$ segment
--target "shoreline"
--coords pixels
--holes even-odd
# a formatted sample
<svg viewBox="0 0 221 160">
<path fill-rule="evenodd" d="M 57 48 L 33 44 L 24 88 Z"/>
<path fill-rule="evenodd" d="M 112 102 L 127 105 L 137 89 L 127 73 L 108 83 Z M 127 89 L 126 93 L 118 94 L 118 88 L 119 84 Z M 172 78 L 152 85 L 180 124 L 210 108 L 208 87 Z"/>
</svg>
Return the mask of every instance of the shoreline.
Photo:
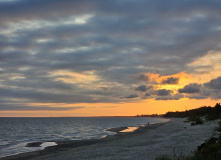
<svg viewBox="0 0 221 160">
<path fill-rule="evenodd" d="M 113 132 L 117 133 L 113 135 L 107 135 L 106 137 L 97 139 L 76 140 L 58 141 L 48 141 L 49 143 L 52 142 L 56 143 L 56 145 L 46 147 L 42 150 L 33 151 L 29 152 L 20 153 L 4 157 L 0 157 L 0 160 L 13 160 L 20 159 L 24 160 L 38 157 L 38 156 L 47 154 L 52 151 L 56 150 L 58 151 L 85 146 L 87 146 L 100 143 L 104 143 L 110 141 L 117 140 L 125 137 L 131 135 L 146 131 L 149 129 L 154 129 L 166 123 L 168 123 L 168 121 L 166 122 L 162 122 L 148 125 L 137 127 L 138 128 L 133 131 L 127 132 L 121 132 L 131 127 L 123 127 L 111 128 L 104 130 L 106 131 Z M 43 144 L 48 142 L 29 142 L 31 143 L 27 143 L 26 147 L 39 147 Z"/>
<path fill-rule="evenodd" d="M 214 129 L 217 125 L 217 121 L 208 122 L 202 125 L 191 126 L 190 123 L 184 123 L 185 118 L 172 118 L 170 121 L 151 125 L 143 127 L 141 127 L 133 132 L 121 132 L 115 128 L 114 130 L 119 132 L 117 134 L 108 136 L 104 138 L 98 139 L 70 141 L 59 141 L 57 146 L 48 147 L 41 151 L 30 152 L 2 158 L 0 160 L 13 160 L 17 159 L 26 160 L 61 160 L 59 159 L 66 160 L 72 159 L 85 160 L 89 159 L 92 160 L 109 160 L 113 159 L 118 160 L 124 159 L 155 160 L 156 157 L 162 155 L 168 155 L 173 157 L 175 152 L 176 155 L 191 155 L 193 151 L 207 139 L 215 133 Z"/>
</svg>

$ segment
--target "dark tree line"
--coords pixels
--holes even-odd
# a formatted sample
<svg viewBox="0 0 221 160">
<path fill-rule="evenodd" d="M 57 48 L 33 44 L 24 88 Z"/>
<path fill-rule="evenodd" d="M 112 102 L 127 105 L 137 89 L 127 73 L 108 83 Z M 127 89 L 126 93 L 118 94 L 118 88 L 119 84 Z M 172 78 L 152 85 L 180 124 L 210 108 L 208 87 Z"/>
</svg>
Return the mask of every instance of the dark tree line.
<svg viewBox="0 0 221 160">
<path fill-rule="evenodd" d="M 180 118 L 193 117 L 197 116 L 201 117 L 202 116 L 206 116 L 204 117 L 208 120 L 213 120 L 221 118 L 221 107 L 220 103 L 217 103 L 214 107 L 208 106 L 204 106 L 199 108 L 186 111 L 180 112 L 176 111 L 178 112 L 168 112 L 163 116 L 167 118 L 171 117 L 176 118 Z"/>
</svg>

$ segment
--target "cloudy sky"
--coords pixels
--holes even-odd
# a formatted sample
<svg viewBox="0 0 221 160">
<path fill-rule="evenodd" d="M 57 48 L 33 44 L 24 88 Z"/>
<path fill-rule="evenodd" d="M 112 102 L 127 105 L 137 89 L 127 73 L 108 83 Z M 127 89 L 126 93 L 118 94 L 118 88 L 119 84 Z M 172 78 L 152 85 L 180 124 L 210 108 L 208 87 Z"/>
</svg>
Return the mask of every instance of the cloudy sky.
<svg viewBox="0 0 221 160">
<path fill-rule="evenodd" d="M 0 116 L 93 116 L 126 115 L 161 113 L 168 111 L 182 110 L 194 108 L 204 105 L 215 105 L 221 98 L 221 1 L 215 0 L 135 0 L 52 0 L 0 0 Z"/>
</svg>

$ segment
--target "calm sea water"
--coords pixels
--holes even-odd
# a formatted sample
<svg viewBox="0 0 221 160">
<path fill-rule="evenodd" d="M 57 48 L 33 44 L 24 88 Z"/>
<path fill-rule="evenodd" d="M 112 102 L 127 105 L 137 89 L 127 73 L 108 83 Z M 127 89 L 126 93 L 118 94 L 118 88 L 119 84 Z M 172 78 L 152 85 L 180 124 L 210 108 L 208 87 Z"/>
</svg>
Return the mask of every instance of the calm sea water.
<svg viewBox="0 0 221 160">
<path fill-rule="evenodd" d="M 66 118 L 0 118 L 0 157 L 3 157 L 20 153 L 43 149 L 45 147 L 25 147 L 26 144 L 30 142 L 45 142 L 49 141 L 70 140 L 77 140 L 97 138 L 101 138 L 107 135 L 112 135 L 116 133 L 104 131 L 109 128 L 122 127 L 138 127 L 144 125 L 148 123 L 159 123 L 167 120 L 159 118 L 123 117 L 80 117 Z"/>
</svg>

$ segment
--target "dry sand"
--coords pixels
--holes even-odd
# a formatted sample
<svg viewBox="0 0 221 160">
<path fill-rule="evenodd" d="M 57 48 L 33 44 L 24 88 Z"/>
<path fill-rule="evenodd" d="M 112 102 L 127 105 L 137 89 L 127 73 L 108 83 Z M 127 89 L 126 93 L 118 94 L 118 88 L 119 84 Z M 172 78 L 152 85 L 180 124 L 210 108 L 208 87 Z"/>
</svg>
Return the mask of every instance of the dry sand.
<svg viewBox="0 0 221 160">
<path fill-rule="evenodd" d="M 4 158 L 2 160 L 11 159 L 16 159 L 23 160 L 27 159 L 36 160 L 119 160 L 126 159 L 153 160 L 160 155 L 174 155 L 175 152 L 178 155 L 189 155 L 201 144 L 208 138 L 215 133 L 213 130 L 218 124 L 215 122 L 209 122 L 203 125 L 191 126 L 190 127 L 190 123 L 184 123 L 184 119 L 173 119 L 166 123 L 152 125 L 145 127 L 139 129 L 133 133 L 118 133 L 117 135 L 108 137 L 100 140 L 80 141 L 64 142 L 60 142 L 60 145 L 54 147 L 50 147 L 43 151 L 22 154 L 15 156 Z"/>
</svg>

